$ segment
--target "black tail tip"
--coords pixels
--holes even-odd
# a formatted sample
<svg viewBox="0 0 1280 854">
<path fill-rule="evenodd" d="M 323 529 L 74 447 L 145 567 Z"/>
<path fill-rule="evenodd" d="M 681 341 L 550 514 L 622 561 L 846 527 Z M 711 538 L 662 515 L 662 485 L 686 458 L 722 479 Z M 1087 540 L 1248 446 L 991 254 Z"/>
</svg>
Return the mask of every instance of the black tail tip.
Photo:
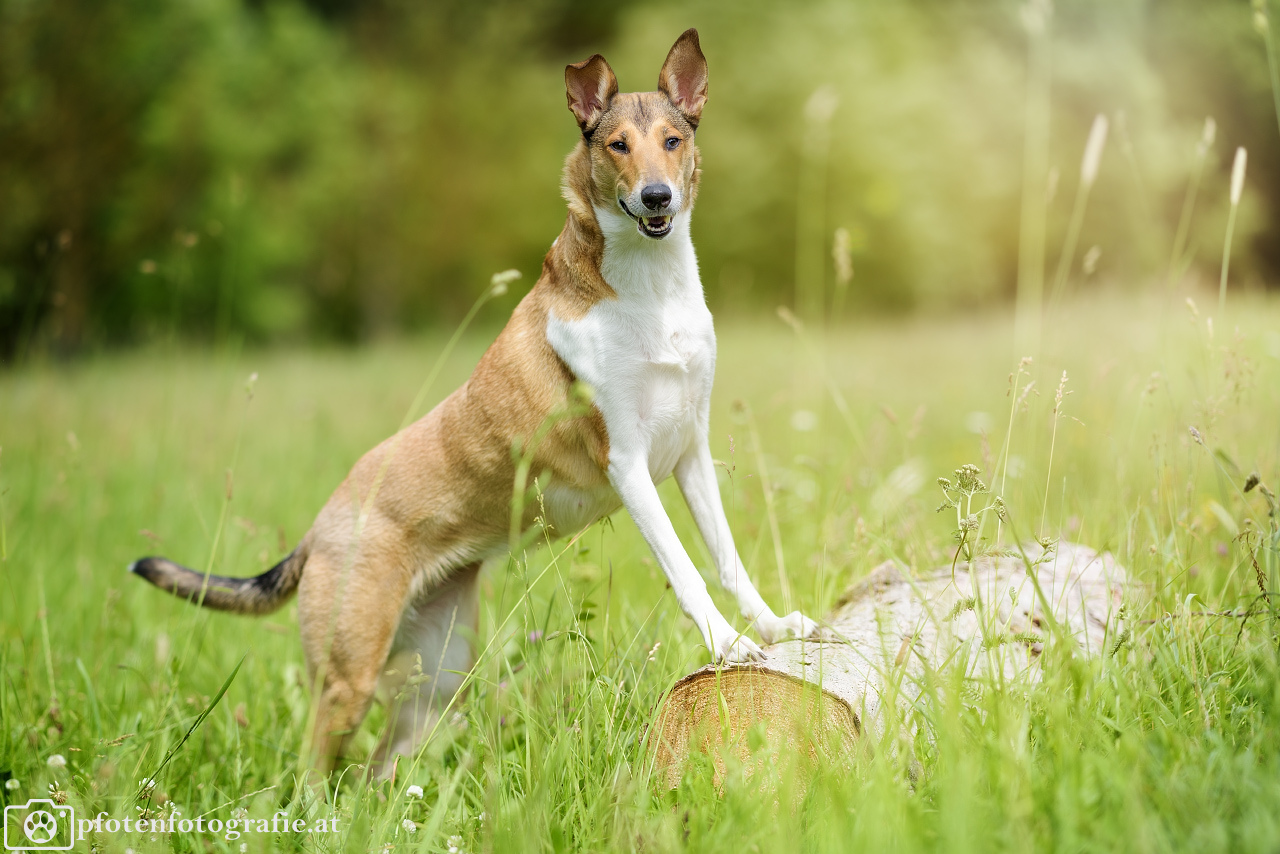
<svg viewBox="0 0 1280 854">
<path fill-rule="evenodd" d="M 153 557 L 144 557 L 136 560 L 128 565 L 127 571 L 132 574 L 138 575 L 145 579 L 154 583 L 156 575 L 156 562 L 161 559 Z"/>
</svg>

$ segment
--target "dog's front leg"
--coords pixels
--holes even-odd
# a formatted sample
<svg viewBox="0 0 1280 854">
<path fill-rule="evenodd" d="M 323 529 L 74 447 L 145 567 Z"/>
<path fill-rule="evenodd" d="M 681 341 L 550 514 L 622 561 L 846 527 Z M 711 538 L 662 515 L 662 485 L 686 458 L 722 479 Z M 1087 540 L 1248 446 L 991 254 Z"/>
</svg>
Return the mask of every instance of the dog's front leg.
<svg viewBox="0 0 1280 854">
<path fill-rule="evenodd" d="M 709 448 L 704 441 L 697 441 L 678 461 L 674 474 L 697 525 L 714 559 L 723 586 L 737 598 L 742 615 L 754 624 L 761 638 L 768 644 L 790 637 L 809 637 L 818 629 L 816 622 L 797 611 L 780 618 L 769 608 L 752 583 L 738 555 L 718 488 L 713 461 Z"/>
<path fill-rule="evenodd" d="M 646 464 L 640 459 L 611 462 L 609 472 L 611 483 L 662 567 L 681 608 L 697 625 L 715 662 L 727 662 L 759 660 L 764 657 L 757 644 L 736 631 L 720 613 L 710 596 L 705 583 L 680 541 L 661 501 Z"/>
</svg>

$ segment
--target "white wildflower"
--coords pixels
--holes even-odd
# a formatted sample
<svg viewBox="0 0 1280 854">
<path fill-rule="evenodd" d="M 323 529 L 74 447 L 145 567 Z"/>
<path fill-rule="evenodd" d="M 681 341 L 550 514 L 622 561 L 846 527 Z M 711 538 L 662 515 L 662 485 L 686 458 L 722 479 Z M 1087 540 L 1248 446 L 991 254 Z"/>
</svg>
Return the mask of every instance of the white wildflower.
<svg viewBox="0 0 1280 854">
<path fill-rule="evenodd" d="M 794 412 L 790 419 L 790 424 L 793 429 L 799 432 L 809 432 L 813 430 L 817 427 L 818 421 L 817 415 L 811 411 L 802 409 Z"/>
<path fill-rule="evenodd" d="M 457 835 L 449 836 L 448 843 L 448 849 L 449 854 L 458 854 L 461 850 L 461 845 L 462 841 L 461 837 Z"/>
<path fill-rule="evenodd" d="M 975 411 L 967 414 L 965 418 L 965 427 L 971 433 L 977 435 L 990 434 L 993 428 L 993 421 L 992 417 L 989 413 L 982 411 Z"/>
<path fill-rule="evenodd" d="M 11 778 L 5 782 L 5 789 L 9 791 L 14 791 L 21 787 L 21 782 L 16 778 Z"/>
<path fill-rule="evenodd" d="M 47 767 L 58 769 L 65 768 L 67 764 L 66 758 L 60 754 L 54 754 L 48 757 L 47 762 Z"/>
<path fill-rule="evenodd" d="M 1027 467 L 1025 460 L 1021 456 L 1015 455 L 1011 455 L 1007 460 L 1006 468 L 1008 476 L 1014 480 L 1021 478 L 1026 471 Z"/>
<path fill-rule="evenodd" d="M 410 785 L 405 792 L 406 797 L 421 799 L 424 795 L 424 790 L 419 785 Z"/>
<path fill-rule="evenodd" d="M 410 834 L 415 833 L 417 829 L 417 825 L 413 821 L 409 819 L 405 819 L 402 823 L 402 827 Z"/>
</svg>

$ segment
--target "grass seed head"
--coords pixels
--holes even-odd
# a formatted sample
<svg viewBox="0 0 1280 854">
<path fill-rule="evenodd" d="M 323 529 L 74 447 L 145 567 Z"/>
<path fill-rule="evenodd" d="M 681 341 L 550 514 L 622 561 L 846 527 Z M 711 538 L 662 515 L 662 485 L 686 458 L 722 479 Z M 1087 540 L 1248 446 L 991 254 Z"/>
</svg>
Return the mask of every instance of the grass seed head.
<svg viewBox="0 0 1280 854">
<path fill-rule="evenodd" d="M 1198 157 L 1203 157 L 1213 145 L 1216 137 L 1216 121 L 1211 117 L 1206 117 L 1197 153 Z"/>
<path fill-rule="evenodd" d="M 829 123 L 839 103 L 839 94 L 831 85 L 823 85 L 814 91 L 806 102 L 805 109 L 806 119 L 813 124 L 822 125 Z"/>
<path fill-rule="evenodd" d="M 1022 24 L 1029 34 L 1038 35 L 1045 31 L 1052 16 L 1053 8 L 1051 0 L 1029 0 L 1020 8 L 1020 16 Z"/>
<path fill-rule="evenodd" d="M 1084 255 L 1082 261 L 1082 272 L 1086 275 L 1091 275 L 1096 272 L 1098 263 L 1102 253 L 1101 247 L 1097 245 L 1093 245 Z"/>
<path fill-rule="evenodd" d="M 1238 205 L 1242 195 L 1247 163 L 1247 153 L 1245 147 L 1238 147 L 1234 159 L 1231 181 L 1230 200 L 1233 207 Z"/>
<path fill-rule="evenodd" d="M 1108 121 L 1105 115 L 1099 113 L 1095 118 L 1087 141 L 1081 164 L 1081 180 L 1085 187 L 1091 187 L 1096 179 L 1100 165 L 1101 158 L 1105 145 L 1108 129 Z"/>
<path fill-rule="evenodd" d="M 494 274 L 491 278 L 489 297 L 495 297 L 504 295 L 507 291 L 510 284 L 521 278 L 521 272 L 515 269 L 510 269 Z"/>
<path fill-rule="evenodd" d="M 847 229 L 842 227 L 835 230 L 832 254 L 835 268 L 837 283 L 843 286 L 848 284 L 853 278 L 853 270 L 851 256 L 851 242 L 850 235 Z"/>
</svg>

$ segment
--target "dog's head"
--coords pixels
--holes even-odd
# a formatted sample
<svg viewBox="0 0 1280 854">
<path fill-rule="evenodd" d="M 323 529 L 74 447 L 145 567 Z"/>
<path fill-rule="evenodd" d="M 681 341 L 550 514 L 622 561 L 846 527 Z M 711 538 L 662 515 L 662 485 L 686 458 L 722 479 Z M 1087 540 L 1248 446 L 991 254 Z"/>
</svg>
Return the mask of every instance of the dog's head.
<svg viewBox="0 0 1280 854">
<path fill-rule="evenodd" d="M 671 233 L 676 219 L 689 213 L 696 190 L 698 155 L 693 139 L 707 96 L 707 64 L 694 29 L 689 29 L 675 41 L 660 72 L 657 92 L 619 94 L 616 77 L 604 58 L 597 54 L 585 61 L 565 67 L 568 105 L 578 122 L 591 163 L 591 202 L 604 227 L 632 220 L 641 235 L 659 240 Z"/>
</svg>

